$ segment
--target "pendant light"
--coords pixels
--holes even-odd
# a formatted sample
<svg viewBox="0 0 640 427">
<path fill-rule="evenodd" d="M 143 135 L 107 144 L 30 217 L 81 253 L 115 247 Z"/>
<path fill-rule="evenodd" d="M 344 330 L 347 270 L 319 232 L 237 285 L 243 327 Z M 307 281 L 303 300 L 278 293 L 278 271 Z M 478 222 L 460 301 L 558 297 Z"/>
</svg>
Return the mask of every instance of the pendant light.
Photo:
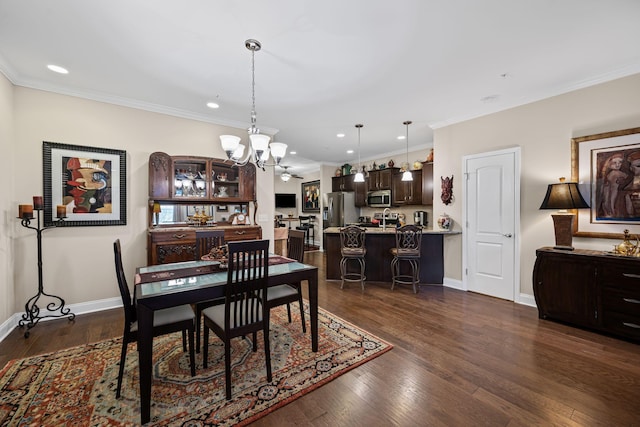
<svg viewBox="0 0 640 427">
<path fill-rule="evenodd" d="M 363 126 L 362 124 L 356 124 L 355 126 L 358 130 L 358 170 L 354 178 L 354 182 L 359 183 L 365 182 L 364 175 L 361 170 L 360 151 L 360 131 Z"/>
<path fill-rule="evenodd" d="M 402 181 L 413 181 L 412 173 L 409 169 L 408 151 L 409 141 L 408 132 L 408 128 L 412 121 L 406 121 L 402 123 L 406 126 L 406 163 L 407 169 L 403 174 L 401 180 Z"/>
<path fill-rule="evenodd" d="M 245 146 L 240 143 L 241 138 L 233 135 L 220 135 L 222 149 L 226 152 L 228 159 L 233 161 L 235 165 L 245 165 L 253 155 L 256 165 L 264 170 L 264 166 L 272 166 L 279 165 L 281 160 L 286 154 L 287 145 L 279 142 L 273 142 L 269 145 L 270 136 L 261 134 L 256 125 L 257 114 L 255 107 L 255 53 L 261 49 L 261 43 L 253 39 L 249 39 L 245 41 L 245 47 L 251 51 L 252 59 L 251 65 L 252 79 L 252 107 L 250 117 L 251 125 L 248 130 L 250 142 L 249 152 L 243 160 Z M 270 153 L 274 159 L 276 164 L 266 164 Z"/>
</svg>

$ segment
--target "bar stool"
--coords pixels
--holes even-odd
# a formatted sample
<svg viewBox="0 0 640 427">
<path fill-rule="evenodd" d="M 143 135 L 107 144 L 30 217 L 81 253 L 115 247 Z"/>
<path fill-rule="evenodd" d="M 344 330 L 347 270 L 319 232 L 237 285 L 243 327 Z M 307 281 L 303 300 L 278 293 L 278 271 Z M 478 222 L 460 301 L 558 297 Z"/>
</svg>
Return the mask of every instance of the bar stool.
<svg viewBox="0 0 640 427">
<path fill-rule="evenodd" d="M 340 229 L 341 245 L 341 253 L 342 257 L 340 262 L 341 276 L 342 281 L 341 288 L 342 290 L 345 281 L 359 281 L 364 291 L 365 271 L 365 258 L 366 254 L 365 239 L 365 229 L 354 225 Z M 360 272 L 347 272 L 348 262 L 351 260 L 356 260 L 360 267 Z"/>
<path fill-rule="evenodd" d="M 393 290 L 396 284 L 411 284 L 413 288 L 414 293 L 417 293 L 419 282 L 419 272 L 421 253 L 422 228 L 414 225 L 408 225 L 396 229 L 396 248 L 392 248 L 391 251 L 393 258 L 391 262 L 392 276 L 392 283 L 391 290 Z M 400 261 L 407 261 L 411 268 L 411 275 L 400 273 Z"/>
<path fill-rule="evenodd" d="M 301 230 L 305 232 L 305 249 L 309 250 L 312 245 L 315 241 L 315 227 L 313 223 L 315 216 L 299 216 L 300 225 L 296 227 L 297 230 Z"/>
</svg>

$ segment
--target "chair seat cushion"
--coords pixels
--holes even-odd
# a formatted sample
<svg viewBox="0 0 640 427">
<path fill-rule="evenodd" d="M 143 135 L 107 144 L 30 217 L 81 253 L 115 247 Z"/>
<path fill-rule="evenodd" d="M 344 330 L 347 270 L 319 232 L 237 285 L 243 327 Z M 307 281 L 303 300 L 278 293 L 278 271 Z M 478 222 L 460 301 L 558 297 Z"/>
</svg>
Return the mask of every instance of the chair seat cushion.
<svg viewBox="0 0 640 427">
<path fill-rule="evenodd" d="M 366 248 L 354 248 L 345 247 L 341 248 L 341 253 L 343 257 L 364 257 L 366 254 Z"/>
<path fill-rule="evenodd" d="M 417 249 L 406 249 L 402 248 L 398 249 L 393 247 L 390 251 L 393 256 L 397 256 L 399 258 L 411 258 L 420 257 L 420 251 Z"/>
<path fill-rule="evenodd" d="M 286 284 L 284 285 L 280 285 L 267 288 L 267 300 L 272 301 L 277 299 L 284 298 L 292 296 L 298 296 L 298 290 L 294 287 L 290 285 Z"/>
<path fill-rule="evenodd" d="M 225 304 L 207 308 L 201 312 L 203 315 L 224 330 L 225 322 Z M 230 326 L 232 329 L 236 327 L 233 316 L 231 316 L 231 322 Z M 235 308 L 235 303 L 230 303 L 230 309 L 233 314 Z M 262 310 L 260 310 L 257 321 L 262 321 Z M 253 303 L 261 304 L 260 300 L 256 298 L 251 299 L 256 301 Z M 250 301 L 249 304 L 253 304 Z"/>
<path fill-rule="evenodd" d="M 190 320 L 195 320 L 195 314 L 190 305 L 183 305 L 179 306 L 173 307 L 154 311 L 153 322 L 153 326 L 157 327 Z M 138 325 L 136 320 L 131 326 L 131 331 L 133 332 L 138 330 Z"/>
</svg>

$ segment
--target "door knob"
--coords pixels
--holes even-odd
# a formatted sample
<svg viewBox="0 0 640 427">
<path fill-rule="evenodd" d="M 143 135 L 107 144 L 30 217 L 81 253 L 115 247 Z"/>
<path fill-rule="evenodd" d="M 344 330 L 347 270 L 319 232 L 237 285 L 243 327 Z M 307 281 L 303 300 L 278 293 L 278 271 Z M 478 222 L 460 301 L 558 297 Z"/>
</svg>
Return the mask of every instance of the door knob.
<svg viewBox="0 0 640 427">
<path fill-rule="evenodd" d="M 508 234 L 502 234 L 506 237 L 511 238 L 512 236 L 512 234 L 510 233 L 506 233 Z"/>
</svg>

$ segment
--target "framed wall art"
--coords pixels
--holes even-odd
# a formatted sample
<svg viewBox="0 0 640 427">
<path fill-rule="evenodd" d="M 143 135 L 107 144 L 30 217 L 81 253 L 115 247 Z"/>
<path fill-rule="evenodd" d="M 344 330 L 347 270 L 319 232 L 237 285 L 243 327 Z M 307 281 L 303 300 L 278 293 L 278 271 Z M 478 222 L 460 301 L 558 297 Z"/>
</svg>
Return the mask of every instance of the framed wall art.
<svg viewBox="0 0 640 427">
<path fill-rule="evenodd" d="M 320 180 L 310 182 L 302 183 L 302 212 L 309 213 L 320 213 Z"/>
<path fill-rule="evenodd" d="M 574 224 L 574 236 L 619 239 L 626 228 L 633 234 L 640 234 L 640 127 L 623 130 L 576 138 L 572 138 L 572 181 L 578 182 L 582 194 L 591 208 L 577 211 L 577 220 Z"/>
<path fill-rule="evenodd" d="M 57 143 L 43 141 L 43 148 L 44 225 L 53 225 L 55 212 L 64 209 L 66 218 L 59 226 L 93 226 L 126 225 L 126 151 Z"/>
</svg>

